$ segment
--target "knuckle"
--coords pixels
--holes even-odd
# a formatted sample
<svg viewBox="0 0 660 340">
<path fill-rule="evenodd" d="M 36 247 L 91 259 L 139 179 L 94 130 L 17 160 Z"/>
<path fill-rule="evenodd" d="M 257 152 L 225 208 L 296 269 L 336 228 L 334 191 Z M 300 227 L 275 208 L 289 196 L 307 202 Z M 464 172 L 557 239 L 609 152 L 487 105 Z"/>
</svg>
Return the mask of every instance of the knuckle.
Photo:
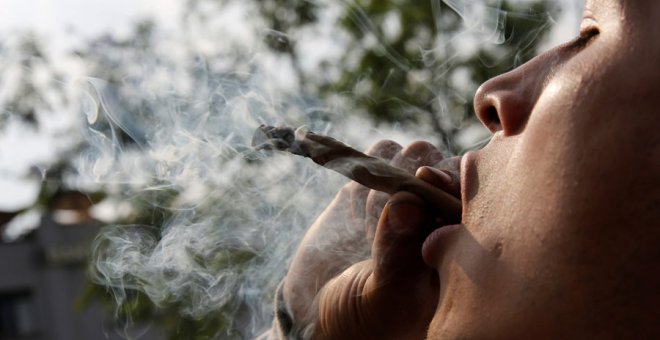
<svg viewBox="0 0 660 340">
<path fill-rule="evenodd" d="M 415 141 L 402 150 L 402 154 L 407 157 L 414 156 L 425 155 L 432 152 L 437 152 L 437 148 L 432 144 L 428 142 L 424 141 Z"/>
<path fill-rule="evenodd" d="M 368 155 L 379 158 L 388 160 L 392 159 L 395 155 L 401 151 L 402 147 L 401 145 L 391 140 L 381 140 L 370 147 L 366 152 Z"/>
<path fill-rule="evenodd" d="M 435 164 L 439 162 L 443 159 L 442 153 L 431 143 L 424 141 L 417 141 L 412 143 L 402 150 L 397 164 L 413 173 L 419 166 Z"/>
</svg>

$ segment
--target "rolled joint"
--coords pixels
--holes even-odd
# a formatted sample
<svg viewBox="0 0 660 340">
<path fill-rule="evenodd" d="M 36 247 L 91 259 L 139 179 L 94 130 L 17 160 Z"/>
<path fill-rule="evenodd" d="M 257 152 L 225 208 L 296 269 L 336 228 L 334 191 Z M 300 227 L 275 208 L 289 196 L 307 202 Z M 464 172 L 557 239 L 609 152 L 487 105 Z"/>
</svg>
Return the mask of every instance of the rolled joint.
<svg viewBox="0 0 660 340">
<path fill-rule="evenodd" d="M 371 189 L 391 194 L 402 191 L 408 191 L 421 197 L 447 223 L 459 223 L 461 216 L 461 204 L 460 199 L 410 174 L 403 170 L 392 166 L 378 158 L 367 155 L 331 137 L 317 134 L 310 132 L 303 128 L 294 129 L 286 126 L 277 127 L 261 125 L 254 134 L 251 145 L 258 150 L 275 150 L 284 151 L 312 159 L 315 163 L 335 171 Z"/>
</svg>

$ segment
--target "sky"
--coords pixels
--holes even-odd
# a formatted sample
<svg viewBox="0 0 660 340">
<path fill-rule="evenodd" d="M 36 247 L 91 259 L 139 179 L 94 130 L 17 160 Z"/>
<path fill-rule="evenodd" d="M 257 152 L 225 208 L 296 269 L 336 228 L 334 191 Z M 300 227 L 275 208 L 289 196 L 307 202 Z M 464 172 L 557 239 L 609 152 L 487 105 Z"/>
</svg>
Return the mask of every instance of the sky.
<svg viewBox="0 0 660 340">
<path fill-rule="evenodd" d="M 139 19 L 147 17 L 155 17 L 161 24 L 175 23 L 182 1 L 174 0 L 77 0 L 0 0 L 0 30 L 5 31 L 18 28 L 30 28 L 42 32 L 48 32 L 50 36 L 56 39 L 56 44 L 64 40 L 70 31 L 87 36 L 93 36 L 110 31 L 120 34 L 128 32 L 131 28 L 130 24 Z"/>
<path fill-rule="evenodd" d="M 47 42 L 46 46 L 53 55 L 57 56 L 87 39 L 107 33 L 120 36 L 129 34 L 134 22 L 148 17 L 153 18 L 164 28 L 174 28 L 181 1 L 173 0 L 111 0 L 0 0 L 0 35 L 4 37 L 11 36 L 14 32 L 34 31 Z M 48 134 L 35 134 L 25 130 L 17 124 L 0 137 L 0 203 L 0 210 L 11 211 L 22 209 L 32 204 L 40 188 L 39 180 L 33 176 L 28 178 L 17 176 L 31 166 L 46 163 L 52 160 L 53 142 Z"/>
<path fill-rule="evenodd" d="M 0 0 L 0 36 L 6 36 L 18 31 L 30 30 L 35 31 L 49 42 L 47 46 L 55 56 L 85 40 L 109 32 L 118 36 L 127 35 L 132 29 L 135 22 L 145 18 L 153 18 L 162 29 L 175 29 L 182 1 L 177 0 Z M 21 139 L 27 132 L 19 129 L 0 136 L 0 204 L 0 210 L 12 211 L 28 206 L 34 201 L 39 189 L 38 174 L 28 179 L 18 178 L 16 173 L 35 164 L 47 163 L 52 155 L 52 141 L 45 135 Z M 557 4 L 566 9 L 565 15 L 556 18 L 557 23 L 544 46 L 553 46 L 571 37 L 577 27 L 582 1 L 557 0 Z M 452 0 L 453 4 L 462 1 Z"/>
<path fill-rule="evenodd" d="M 0 32 L 13 32 L 29 29 L 47 37 L 50 42 L 49 46 L 55 53 L 59 53 L 81 42 L 81 39 L 89 38 L 110 32 L 118 36 L 127 35 L 130 31 L 134 22 L 147 17 L 154 18 L 164 27 L 174 27 L 179 10 L 183 1 L 172 0 L 38 0 L 0 0 Z"/>
</svg>

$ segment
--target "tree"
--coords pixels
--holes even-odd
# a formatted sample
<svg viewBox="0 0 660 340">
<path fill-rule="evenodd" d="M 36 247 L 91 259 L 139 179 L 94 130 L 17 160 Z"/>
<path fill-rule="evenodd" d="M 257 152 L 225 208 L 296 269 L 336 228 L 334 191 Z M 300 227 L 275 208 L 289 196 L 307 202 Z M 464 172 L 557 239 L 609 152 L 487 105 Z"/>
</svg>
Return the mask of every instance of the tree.
<svg viewBox="0 0 660 340">
<path fill-rule="evenodd" d="M 51 200 L 66 186 L 63 182 L 63 178 L 69 177 L 76 171 L 67 160 L 79 147 L 80 140 L 74 132 L 72 118 L 56 119 L 56 115 L 71 109 L 70 88 L 64 85 L 64 76 L 44 49 L 42 36 L 28 32 L 19 32 L 4 40 L 0 50 L 0 133 L 3 137 L 3 143 L 17 143 L 13 145 L 3 145 L 5 149 L 0 151 L 9 163 L 0 170 L 3 177 L 37 186 L 41 183 L 40 192 L 33 205 L 17 207 L 14 213 L 37 214 L 49 206 Z M 20 234 L 21 230 L 8 230 L 4 237 L 10 239 Z M 16 156 L 7 156 L 23 153 L 20 162 L 13 161 Z"/>
<path fill-rule="evenodd" d="M 346 110 L 366 113 L 378 122 L 397 122 L 401 124 L 430 124 L 443 142 L 441 146 L 456 154 L 469 145 L 456 145 L 456 137 L 465 126 L 475 122 L 471 101 L 476 85 L 530 59 L 535 53 L 537 43 L 550 26 L 548 3 L 542 1 L 515 6 L 507 2 L 497 2 L 491 7 L 478 2 L 472 4 L 453 1 L 447 1 L 453 8 L 439 1 L 415 4 L 398 1 L 346 1 L 342 7 L 338 20 L 339 31 L 334 34 L 339 37 L 347 35 L 345 45 L 340 47 L 344 52 L 338 60 L 328 60 L 320 65 L 324 78 L 305 73 L 300 66 L 296 67 L 302 84 L 308 84 L 312 78 L 316 80 L 312 87 L 323 97 L 341 96 Z M 296 8 L 284 0 L 269 0 L 263 7 L 262 13 L 270 27 L 287 39 L 278 39 L 276 44 L 269 44 L 274 51 L 288 55 L 295 66 L 305 53 L 292 38 L 318 21 L 319 13 L 331 5 L 310 2 L 302 8 Z M 333 76 L 338 70 L 339 77 Z"/>
</svg>

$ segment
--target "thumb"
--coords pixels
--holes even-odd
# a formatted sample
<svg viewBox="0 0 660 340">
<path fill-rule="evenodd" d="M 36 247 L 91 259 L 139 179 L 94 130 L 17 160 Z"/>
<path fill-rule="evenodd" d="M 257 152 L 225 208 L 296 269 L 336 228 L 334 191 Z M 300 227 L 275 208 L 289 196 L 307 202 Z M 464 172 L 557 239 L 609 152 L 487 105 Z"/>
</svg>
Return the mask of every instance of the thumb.
<svg viewBox="0 0 660 340">
<path fill-rule="evenodd" d="M 424 202 L 418 196 L 405 192 L 400 192 L 393 195 L 385 207 L 377 228 L 372 250 L 372 259 L 355 264 L 329 282 L 321 291 L 318 302 L 319 322 L 316 331 L 317 338 L 328 339 L 348 338 L 371 339 L 394 338 L 409 339 L 423 338 L 436 309 L 439 293 L 439 284 L 437 273 L 425 264 L 421 254 L 421 248 L 425 237 L 429 232 Z"/>
<path fill-rule="evenodd" d="M 425 238 L 429 235 L 431 222 L 424 201 L 416 195 L 406 192 L 400 192 L 393 195 L 386 206 L 379 222 L 372 250 L 373 273 L 365 283 L 364 289 L 365 305 L 373 310 L 388 311 L 380 315 L 380 322 L 392 325 L 388 332 L 396 338 L 424 338 L 428 327 L 435 313 L 438 301 L 440 287 L 437 272 L 425 264 L 421 251 Z M 362 315 L 370 315 L 367 311 Z"/>
<path fill-rule="evenodd" d="M 387 285 L 402 281 L 407 282 L 415 279 L 411 277 L 428 274 L 431 270 L 423 261 L 421 250 L 425 237 L 429 234 L 430 219 L 426 213 L 424 201 L 416 195 L 406 192 L 399 192 L 392 196 L 383 210 L 376 233 L 372 250 L 372 257 L 374 264 L 374 283 L 381 285 Z"/>
</svg>

